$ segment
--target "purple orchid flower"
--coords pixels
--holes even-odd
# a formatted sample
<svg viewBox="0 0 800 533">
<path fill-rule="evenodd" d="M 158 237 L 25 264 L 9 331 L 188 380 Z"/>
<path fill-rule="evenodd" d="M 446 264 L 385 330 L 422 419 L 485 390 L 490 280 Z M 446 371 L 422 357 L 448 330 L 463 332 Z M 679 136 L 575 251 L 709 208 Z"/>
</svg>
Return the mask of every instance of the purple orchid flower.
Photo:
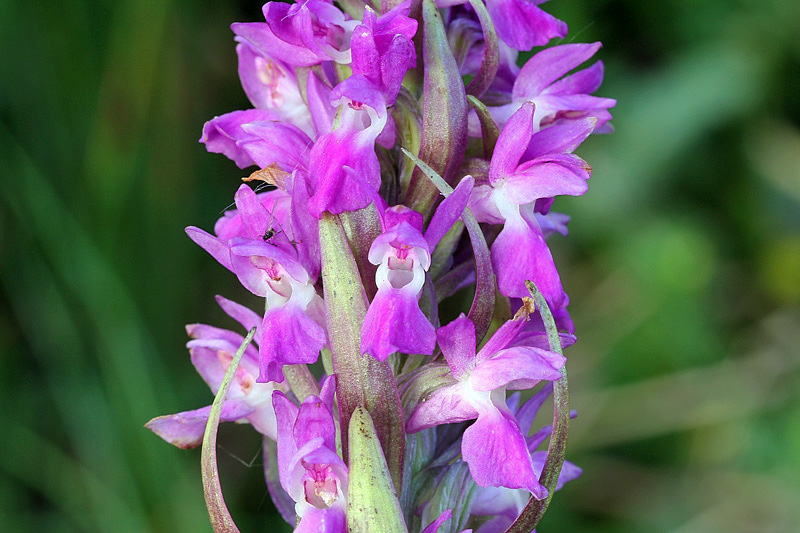
<svg viewBox="0 0 800 533">
<path fill-rule="evenodd" d="M 435 347 L 436 337 L 435 328 L 420 310 L 418 302 L 431 261 L 431 253 L 439 241 L 461 215 L 465 208 L 474 182 L 470 176 L 463 180 L 449 197 L 441 203 L 423 237 L 422 231 L 423 219 L 421 214 L 407 207 L 400 205 L 387 209 L 384 214 L 385 231 L 374 240 L 368 255 L 370 263 L 377 265 L 376 280 L 378 290 L 367 312 L 362 329 L 361 351 L 383 361 L 394 352 L 431 355 Z"/>
<path fill-rule="evenodd" d="M 282 366 L 286 364 L 312 363 L 317 360 L 319 352 L 326 344 L 324 305 L 306 268 L 298 260 L 296 250 L 284 233 L 274 233 L 267 239 L 267 232 L 272 230 L 273 217 L 247 185 L 241 185 L 235 197 L 240 220 L 238 224 L 228 220 L 216 229 L 235 230 L 213 236 L 195 227 L 189 227 L 186 231 L 190 238 L 207 251 L 224 266 L 236 274 L 243 286 L 253 293 L 266 298 L 267 309 L 258 332 L 260 360 L 259 382 L 283 380 Z"/>
<path fill-rule="evenodd" d="M 233 112 L 213 118 L 205 124 L 200 142 L 204 143 L 210 152 L 221 153 L 233 160 L 240 168 L 257 165 L 263 168 L 275 161 L 288 172 L 296 166 L 290 156 L 295 153 L 302 153 L 310 143 L 308 136 L 313 134 L 313 124 L 308 107 L 301 97 L 294 70 L 284 63 L 257 49 L 237 36 L 238 44 L 236 48 L 239 59 L 239 74 L 243 88 L 255 109 Z M 252 123 L 265 125 L 271 124 L 286 131 L 278 132 L 282 142 L 277 143 L 268 135 L 276 133 L 273 128 L 266 136 L 263 131 L 252 129 Z M 266 143 L 266 147 L 259 148 L 259 143 Z"/>
<path fill-rule="evenodd" d="M 418 301 L 431 260 L 429 247 L 422 234 L 422 215 L 404 206 L 396 206 L 385 211 L 386 231 L 374 240 L 369 252 L 369 262 L 378 265 L 376 280 L 378 290 L 368 310 L 362 329 L 361 351 L 383 361 L 393 352 L 431 354 L 435 346 L 436 336 L 434 327 L 419 308 Z"/>
<path fill-rule="evenodd" d="M 545 240 L 541 210 L 549 207 L 550 199 L 557 195 L 581 195 L 586 192 L 591 169 L 583 160 L 571 153 L 592 131 L 596 122 L 592 117 L 556 125 L 535 133 L 533 127 L 534 104 L 526 103 L 509 119 L 498 140 L 488 173 L 488 184 L 477 186 L 469 204 L 479 222 L 504 223 L 503 229 L 492 246 L 492 257 L 500 292 L 508 297 L 522 297 L 529 294 L 523 282 L 528 279 L 535 282 L 552 308 L 561 310 L 567 301 L 551 254 Z"/>
<path fill-rule="evenodd" d="M 236 372 L 222 409 L 220 421 L 250 422 L 258 432 L 273 440 L 277 438 L 276 418 L 272 403 L 272 394 L 277 385 L 273 383 L 257 383 L 255 377 L 258 373 L 258 353 L 254 346 L 248 346 Z M 193 365 L 215 395 L 235 354 L 244 339 L 240 334 L 202 324 L 193 324 L 186 327 L 187 333 L 194 339 L 187 343 Z M 181 448 L 194 448 L 201 444 L 211 405 L 202 408 L 154 418 L 145 425 L 166 441 Z M 226 305 L 238 305 L 223 299 Z"/>
<path fill-rule="evenodd" d="M 412 40 L 417 30 L 417 21 L 408 17 L 411 0 L 407 0 L 379 17 L 369 6 L 365 8 L 363 21 L 354 29 L 351 40 L 352 62 L 353 73 L 363 75 L 383 94 L 387 106 L 394 104 L 404 76 L 409 68 L 413 68 L 416 63 L 416 54 Z"/>
<path fill-rule="evenodd" d="M 336 428 L 333 417 L 333 397 L 335 388 L 334 377 L 330 376 L 323 384 L 319 397 L 313 395 L 306 398 L 298 408 L 282 391 L 276 391 L 272 398 L 277 419 L 278 468 L 281 485 L 296 503 L 295 511 L 300 520 L 294 532 L 305 533 L 343 533 L 347 531 L 345 514 L 347 498 L 348 468 L 336 452 Z"/>
<path fill-rule="evenodd" d="M 414 409 L 407 423 L 407 431 L 411 433 L 441 424 L 477 419 L 464 433 L 461 447 L 463 460 L 468 463 L 472 477 L 479 486 L 500 486 L 508 488 L 524 488 L 539 500 L 547 495 L 546 489 L 539 484 L 531 454 L 519 424 L 506 404 L 504 392 L 508 389 L 528 389 L 543 380 L 555 380 L 561 378 L 560 370 L 566 360 L 563 356 L 538 347 L 511 345 L 526 322 L 522 318 L 506 322 L 476 354 L 475 325 L 462 314 L 454 321 L 438 330 L 437 336 L 440 347 L 454 378 L 453 382 L 432 392 Z"/>
<path fill-rule="evenodd" d="M 375 142 L 386 126 L 387 118 L 386 104 L 383 95 L 362 75 L 353 75 L 335 88 L 331 94 L 331 101 L 341 109 L 341 121 L 338 128 L 318 139 L 310 153 L 309 174 L 313 194 L 308 203 L 309 212 L 318 219 L 326 211 L 337 214 L 347 211 L 353 211 L 365 207 L 379 198 L 377 193 L 380 185 L 380 167 L 375 150 Z"/>
<path fill-rule="evenodd" d="M 266 23 L 235 23 L 231 27 L 238 36 L 247 41 L 263 53 L 271 55 L 290 65 L 304 67 L 312 66 L 325 61 L 333 61 L 344 64 L 350 63 L 350 36 L 358 21 L 350 19 L 329 0 L 306 0 L 291 4 L 276 2 L 268 2 L 262 7 Z"/>
<path fill-rule="evenodd" d="M 615 99 L 594 96 L 590 94 L 598 89 L 603 80 L 604 68 L 602 61 L 598 61 L 589 67 L 566 76 L 566 74 L 591 58 L 601 46 L 600 42 L 589 44 L 569 44 L 554 46 L 541 51 L 529 59 L 520 71 L 513 85 L 511 93 L 512 102 L 502 106 L 489 108 L 494 119 L 501 127 L 526 101 L 535 104 L 535 113 L 533 119 L 534 131 L 559 121 L 593 117 L 598 121 L 594 133 L 603 133 L 612 131 L 610 126 L 611 114 L 607 110 L 617 104 Z M 480 136 L 480 126 L 475 113 L 470 116 L 469 131 L 471 136 Z"/>
</svg>

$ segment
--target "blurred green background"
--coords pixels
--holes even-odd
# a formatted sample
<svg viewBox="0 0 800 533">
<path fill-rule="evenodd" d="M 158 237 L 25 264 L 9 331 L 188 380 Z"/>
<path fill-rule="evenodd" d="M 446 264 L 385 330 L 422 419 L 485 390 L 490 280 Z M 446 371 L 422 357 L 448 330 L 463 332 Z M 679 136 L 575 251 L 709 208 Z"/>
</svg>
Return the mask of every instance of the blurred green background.
<svg viewBox="0 0 800 533">
<path fill-rule="evenodd" d="M 789 0 L 644 1 L 640 0 L 554 0 L 545 7 L 570 24 L 569 43 L 602 40 L 607 79 L 598 94 L 618 98 L 613 135 L 591 138 L 579 152 L 595 169 L 587 196 L 557 201 L 556 208 L 572 215 L 571 236 L 551 242 L 568 291 L 580 341 L 568 351 L 573 405 L 578 411 L 568 456 L 584 468 L 584 476 L 557 495 L 540 531 L 790 532 L 800 529 L 800 102 L 800 2 Z M 0 522 L 4 531 L 209 531 L 199 480 L 199 452 L 174 449 L 141 427 L 151 417 L 207 405 L 211 395 L 189 364 L 182 325 L 193 321 L 232 326 L 214 304 L 214 293 L 241 300 L 244 292 L 230 275 L 184 236 L 183 228 L 191 224 L 210 229 L 244 174 L 222 156 L 209 154 L 196 142 L 205 119 L 248 105 L 239 85 L 230 22 L 260 20 L 260 3 L 186 0 L 49 1 L 0 2 L 0 324 Z M 262 482 L 258 437 L 246 427 L 224 427 L 220 438 L 223 485 L 242 531 L 281 531 Z"/>
</svg>

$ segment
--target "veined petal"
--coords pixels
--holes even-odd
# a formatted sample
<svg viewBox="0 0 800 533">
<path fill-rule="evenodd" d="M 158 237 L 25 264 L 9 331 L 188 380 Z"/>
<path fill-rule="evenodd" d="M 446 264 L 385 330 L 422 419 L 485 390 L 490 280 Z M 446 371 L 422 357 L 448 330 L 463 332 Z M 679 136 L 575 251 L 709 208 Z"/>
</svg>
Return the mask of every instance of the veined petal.
<svg viewBox="0 0 800 533">
<path fill-rule="evenodd" d="M 430 249 L 433 250 L 441 239 L 453 225 L 461 216 L 469 201 L 474 184 L 474 179 L 470 176 L 465 176 L 459 183 L 453 192 L 439 204 L 425 232 L 425 238 Z"/>
<path fill-rule="evenodd" d="M 493 406 L 481 409 L 477 421 L 465 430 L 462 442 L 462 458 L 468 463 L 472 477 L 479 486 L 501 486 L 514 489 L 523 488 L 531 492 L 536 499 L 543 499 L 547 493 L 546 489 L 539 484 L 525 440 L 515 419 L 510 413 L 499 410 Z"/>
<path fill-rule="evenodd" d="M 468 206 L 478 221 L 493 224 L 502 224 L 505 220 L 498 210 L 494 200 L 494 188 L 488 185 L 481 185 L 474 188 L 470 197 Z"/>
<path fill-rule="evenodd" d="M 264 168 L 274 163 L 278 164 L 284 172 L 292 172 L 299 168 L 304 170 L 307 166 L 312 142 L 307 133 L 291 123 L 273 121 L 257 121 L 242 125 L 242 129 L 250 138 L 238 142 L 238 146 L 247 153 L 250 157 L 259 167 Z"/>
<path fill-rule="evenodd" d="M 233 272 L 233 267 L 230 252 L 230 248 L 228 244 L 200 229 L 193 226 L 189 226 L 185 230 L 190 239 L 206 251 L 223 266 Z"/>
<path fill-rule="evenodd" d="M 508 119 L 499 136 L 491 162 L 489 173 L 489 182 L 494 185 L 507 175 L 512 174 L 519 164 L 520 159 L 525 152 L 531 139 L 533 131 L 533 119 L 535 107 L 532 103 L 526 102 Z"/>
<path fill-rule="evenodd" d="M 560 309 L 565 297 L 558 273 L 551 254 L 540 228 L 534 218 L 532 222 L 519 215 L 509 217 L 504 227 L 492 246 L 492 258 L 500 291 L 504 296 L 515 297 L 530 296 L 523 282 L 529 279 L 533 281 L 553 308 Z"/>
<path fill-rule="evenodd" d="M 591 94 L 599 88 L 602 82 L 604 75 L 604 65 L 602 61 L 598 61 L 591 66 L 560 79 L 543 90 L 541 94 Z"/>
<path fill-rule="evenodd" d="M 326 211 L 336 214 L 346 211 L 353 211 L 367 206 L 375 200 L 380 182 L 380 167 L 374 148 L 374 141 L 380 131 L 375 132 L 375 137 L 359 135 L 360 132 L 341 127 L 335 131 L 320 138 L 315 144 L 311 152 L 309 174 L 314 181 L 314 191 L 308 205 L 309 211 L 315 218 L 319 218 Z"/>
<path fill-rule="evenodd" d="M 558 380 L 561 376 L 559 370 L 564 364 L 567 358 L 554 352 L 537 348 L 519 346 L 502 350 L 491 357 L 477 365 L 470 375 L 469 382 L 476 391 L 492 391 L 501 387 L 516 388 L 530 388 L 536 385 L 540 380 Z"/>
<path fill-rule="evenodd" d="M 272 397 L 277 423 L 277 457 L 280 482 L 284 490 L 296 501 L 300 487 L 294 487 L 291 482 L 289 468 L 290 463 L 297 452 L 298 447 L 293 437 L 293 429 L 300 409 L 281 391 L 275 391 Z"/>
<path fill-rule="evenodd" d="M 495 24 L 498 36 L 507 44 L 513 48 L 522 51 L 527 51 L 536 46 L 544 46 L 554 37 L 564 38 L 569 30 L 566 24 L 536 6 L 544 1 L 542 0 L 527 1 L 523 0 L 486 0 L 487 8 Z"/>
<path fill-rule="evenodd" d="M 406 432 L 413 433 L 438 425 L 472 420 L 478 417 L 478 412 L 475 408 L 466 398 L 463 383 L 457 382 L 437 389 L 421 401 L 410 415 L 406 423 Z"/>
<path fill-rule="evenodd" d="M 502 186 L 502 193 L 506 200 L 518 204 L 528 204 L 540 198 L 548 198 L 561 195 L 579 196 L 585 194 L 588 189 L 587 179 L 589 174 L 580 167 L 562 164 L 558 161 L 534 161 L 505 179 Z"/>
<path fill-rule="evenodd" d="M 549 154 L 560 154 L 573 152 L 592 132 L 598 120 L 592 116 L 582 119 L 567 121 L 561 124 L 555 124 L 535 133 L 532 137 L 523 159 L 528 160 Z"/>
<path fill-rule="evenodd" d="M 317 140 L 323 135 L 332 131 L 335 110 L 330 104 L 330 99 L 331 89 L 317 77 L 313 71 L 309 73 L 307 84 L 307 92 L 308 104 Z"/>
<path fill-rule="evenodd" d="M 236 111 L 216 117 L 205 123 L 200 141 L 206 145 L 206 149 L 210 152 L 223 154 L 235 162 L 239 168 L 245 168 L 255 164 L 251 157 L 237 143 L 253 139 L 250 135 L 242 129 L 242 125 L 252 122 L 261 121 L 277 120 L 281 118 L 277 111 L 265 109 L 251 109 L 242 111 Z"/>
<path fill-rule="evenodd" d="M 346 524 L 345 510 L 338 506 L 334 506 L 328 509 L 320 509 L 309 506 L 301 518 L 300 522 L 295 529 L 293 533 L 346 533 L 347 529 Z"/>
<path fill-rule="evenodd" d="M 324 329 L 305 313 L 303 309 L 296 305 L 288 303 L 282 307 L 269 309 L 265 314 L 262 326 L 262 340 L 259 347 L 260 363 L 260 372 L 257 382 L 274 381 L 283 382 L 282 366 L 287 364 L 310 363 L 316 363 L 320 350 L 325 346 L 327 337 Z"/>
<path fill-rule="evenodd" d="M 202 442 L 206 424 L 212 406 L 202 408 L 170 415 L 160 416 L 149 421 L 145 426 L 166 441 L 175 446 L 186 449 L 198 447 Z M 240 400 L 227 400 L 223 405 L 220 421 L 234 421 L 244 418 L 254 411 L 253 407 Z"/>
<path fill-rule="evenodd" d="M 392 287 L 379 288 L 367 312 L 362 330 L 361 351 L 383 361 L 394 352 L 431 355 L 435 347 L 436 332 L 434 327 L 419 308 L 418 293 L 404 288 L 396 289 Z"/>
<path fill-rule="evenodd" d="M 588 44 L 581 43 L 558 45 L 541 51 L 530 58 L 522 68 L 514 84 L 512 95 L 514 99 L 525 99 L 539 95 L 550 85 L 573 69 L 586 61 L 594 55 L 601 46 L 599 42 Z"/>
<path fill-rule="evenodd" d="M 263 23 L 235 23 L 231 25 L 232 31 L 264 54 L 269 55 L 294 66 L 311 66 L 321 62 L 316 53 L 300 43 L 293 43 L 280 38 L 274 33 L 269 24 Z M 280 4 L 277 2 L 270 2 L 270 4 Z"/>
<path fill-rule="evenodd" d="M 476 354 L 476 335 L 474 323 L 462 313 L 453 321 L 437 330 L 437 339 L 443 354 L 455 378 L 461 380 L 462 376 L 474 367 Z"/>
<path fill-rule="evenodd" d="M 317 437 L 323 437 L 324 446 L 330 450 L 335 450 L 336 445 L 335 440 L 335 426 L 333 421 L 332 414 L 325 403 L 319 397 L 313 396 L 309 396 L 301 404 L 293 431 L 294 442 L 303 443 Z"/>
<path fill-rule="evenodd" d="M 247 184 L 242 184 L 237 191 L 235 195 L 235 203 L 242 221 L 242 232 L 241 236 L 250 239 L 257 239 L 261 238 L 270 226 L 271 222 L 269 213 L 253 190 Z"/>
</svg>

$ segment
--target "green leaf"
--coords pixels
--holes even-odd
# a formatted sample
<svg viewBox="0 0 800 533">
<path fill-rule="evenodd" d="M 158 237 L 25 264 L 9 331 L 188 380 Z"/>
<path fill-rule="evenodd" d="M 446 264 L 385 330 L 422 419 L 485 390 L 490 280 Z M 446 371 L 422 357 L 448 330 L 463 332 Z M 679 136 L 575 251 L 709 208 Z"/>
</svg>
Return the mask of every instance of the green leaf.
<svg viewBox="0 0 800 533">
<path fill-rule="evenodd" d="M 349 475 L 347 519 L 349 533 L 404 533 L 408 532 L 383 453 L 371 418 L 366 409 L 359 407 L 353 411 L 349 428 L 349 462 L 350 466 Z"/>
</svg>

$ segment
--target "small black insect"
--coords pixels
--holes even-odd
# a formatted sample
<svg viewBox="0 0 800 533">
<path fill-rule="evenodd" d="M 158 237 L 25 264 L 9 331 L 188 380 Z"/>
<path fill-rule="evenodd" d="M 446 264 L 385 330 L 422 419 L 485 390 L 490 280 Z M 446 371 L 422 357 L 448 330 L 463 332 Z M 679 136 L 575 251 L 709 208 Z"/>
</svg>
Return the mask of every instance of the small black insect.
<svg viewBox="0 0 800 533">
<path fill-rule="evenodd" d="M 268 241 L 275 236 L 278 232 L 277 233 L 274 229 L 268 228 L 265 232 L 262 237 L 262 238 L 265 242 Z"/>
</svg>

